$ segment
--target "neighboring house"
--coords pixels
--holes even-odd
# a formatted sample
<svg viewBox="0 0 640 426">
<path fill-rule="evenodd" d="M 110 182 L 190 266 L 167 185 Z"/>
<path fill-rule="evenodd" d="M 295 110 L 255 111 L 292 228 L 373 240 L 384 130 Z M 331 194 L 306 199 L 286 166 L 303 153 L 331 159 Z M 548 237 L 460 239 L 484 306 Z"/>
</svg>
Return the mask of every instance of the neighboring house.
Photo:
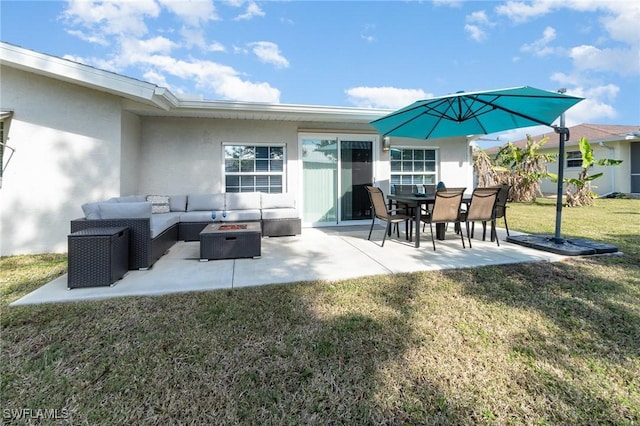
<svg viewBox="0 0 640 426">
<path fill-rule="evenodd" d="M 564 178 L 577 178 L 581 170 L 582 162 L 578 142 L 584 136 L 590 143 L 594 152 L 594 159 L 613 159 L 622 160 L 621 164 L 614 166 L 594 166 L 590 169 L 589 174 L 603 173 L 603 175 L 592 182 L 592 191 L 600 195 L 607 195 L 613 193 L 640 193 L 640 125 L 627 126 L 623 125 L 580 124 L 569 128 L 570 133 L 569 140 L 565 142 L 564 165 Z M 551 128 L 548 133 L 532 136 L 535 141 L 539 141 L 544 137 L 550 137 L 548 141 L 539 152 L 545 154 L 558 154 L 559 144 L 559 136 Z M 548 179 L 543 179 L 541 186 L 542 193 L 557 193 L 557 184 Z M 558 170 L 558 162 L 548 164 L 548 171 L 557 174 Z M 499 151 L 500 147 L 492 147 L 485 150 L 492 158 Z M 526 145 L 527 139 L 512 142 L 522 148 Z"/>
<path fill-rule="evenodd" d="M 82 216 L 81 204 L 121 195 L 146 194 L 175 194 L 250 191 L 294 193 L 300 216 L 306 226 L 355 224 L 370 220 L 368 199 L 363 186 L 374 182 L 389 194 L 391 183 L 435 183 L 442 180 L 450 186 L 472 187 L 471 151 L 466 137 L 425 141 L 394 138 L 384 142 L 369 122 L 392 111 L 356 108 L 182 99 L 166 89 L 153 84 L 0 42 L 0 142 L 7 143 L 12 151 L 0 144 L 0 158 L 5 166 L 0 187 L 0 255 L 66 251 L 70 220 Z"/>
</svg>

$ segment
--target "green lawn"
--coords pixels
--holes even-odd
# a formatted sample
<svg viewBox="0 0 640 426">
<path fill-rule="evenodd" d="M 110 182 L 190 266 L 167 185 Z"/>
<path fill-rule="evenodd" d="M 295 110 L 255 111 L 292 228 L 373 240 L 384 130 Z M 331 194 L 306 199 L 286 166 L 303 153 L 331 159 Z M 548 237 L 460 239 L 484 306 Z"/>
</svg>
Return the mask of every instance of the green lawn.
<svg viewBox="0 0 640 426">
<path fill-rule="evenodd" d="M 542 263 L 369 277 L 335 282 L 313 282 L 212 292 L 53 305 L 8 307 L 9 303 L 66 271 L 66 257 L 57 255 L 0 258 L 1 320 L 0 406 L 5 422 L 27 408 L 29 416 L 58 416 L 61 424 L 345 424 L 538 424 L 631 425 L 640 422 L 640 199 L 601 199 L 594 206 L 563 210 L 563 235 L 587 238 L 616 244 L 624 255 L 577 258 L 558 263 Z M 533 204 L 511 204 L 508 213 L 510 229 L 539 233 L 554 233 L 554 201 L 545 199 Z"/>
</svg>

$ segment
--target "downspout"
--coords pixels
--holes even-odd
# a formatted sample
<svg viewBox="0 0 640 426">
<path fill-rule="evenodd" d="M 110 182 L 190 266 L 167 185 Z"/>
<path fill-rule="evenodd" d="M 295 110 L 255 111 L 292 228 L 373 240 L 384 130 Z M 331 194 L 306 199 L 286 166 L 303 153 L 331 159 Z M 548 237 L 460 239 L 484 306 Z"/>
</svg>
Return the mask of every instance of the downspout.
<svg viewBox="0 0 640 426">
<path fill-rule="evenodd" d="M 611 189 L 610 194 L 616 193 L 615 188 L 615 170 L 613 169 L 613 165 L 609 165 L 609 169 L 611 177 Z M 608 150 L 609 154 L 607 158 L 613 159 L 614 157 L 615 148 L 608 146 L 602 141 L 599 141 L 599 146 L 604 148 L 605 146 Z"/>
</svg>

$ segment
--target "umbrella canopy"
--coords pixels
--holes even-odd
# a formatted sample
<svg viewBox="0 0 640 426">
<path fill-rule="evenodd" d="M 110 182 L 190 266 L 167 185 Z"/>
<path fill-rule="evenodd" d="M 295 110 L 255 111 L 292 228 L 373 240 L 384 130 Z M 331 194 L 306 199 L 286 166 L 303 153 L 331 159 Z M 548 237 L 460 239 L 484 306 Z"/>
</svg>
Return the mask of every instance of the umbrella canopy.
<svg viewBox="0 0 640 426">
<path fill-rule="evenodd" d="M 541 125 L 550 125 L 565 111 L 582 100 L 581 98 L 524 86 L 515 88 L 472 92 L 463 92 L 419 101 L 371 122 L 381 135 L 422 139 L 489 134 L 505 130 Z"/>
</svg>

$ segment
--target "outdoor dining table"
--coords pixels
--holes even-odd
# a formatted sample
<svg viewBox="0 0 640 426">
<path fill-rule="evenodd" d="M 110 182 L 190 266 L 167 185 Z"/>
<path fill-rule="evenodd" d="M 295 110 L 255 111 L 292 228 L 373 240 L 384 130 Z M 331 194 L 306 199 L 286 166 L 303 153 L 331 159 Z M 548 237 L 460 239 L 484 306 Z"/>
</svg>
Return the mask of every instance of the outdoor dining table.
<svg viewBox="0 0 640 426">
<path fill-rule="evenodd" d="M 421 206 L 427 206 L 435 203 L 435 194 L 415 195 L 388 194 L 387 197 L 389 201 L 390 210 L 393 202 L 406 204 L 414 209 L 415 213 L 414 217 L 415 225 L 415 239 L 414 243 L 416 248 L 420 247 Z M 445 224 L 441 223 L 436 223 L 436 238 L 440 240 L 445 240 Z M 462 203 L 469 205 L 471 199 L 471 195 L 463 195 Z"/>
</svg>

